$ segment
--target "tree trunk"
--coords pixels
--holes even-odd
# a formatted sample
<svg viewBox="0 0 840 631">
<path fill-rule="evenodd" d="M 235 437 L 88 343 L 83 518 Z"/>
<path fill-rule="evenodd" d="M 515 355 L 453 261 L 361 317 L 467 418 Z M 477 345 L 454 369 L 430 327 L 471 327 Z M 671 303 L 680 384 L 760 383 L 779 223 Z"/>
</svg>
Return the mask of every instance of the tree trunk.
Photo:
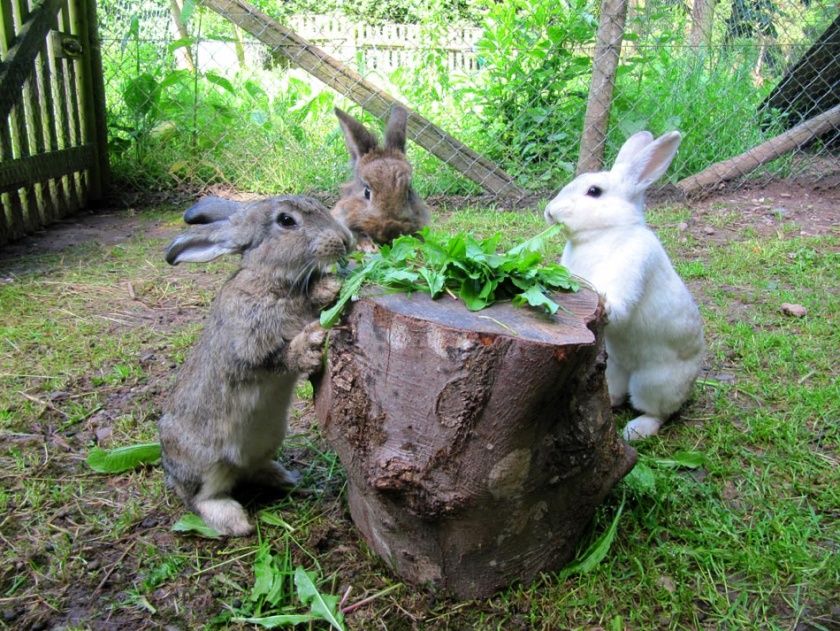
<svg viewBox="0 0 840 631">
<path fill-rule="evenodd" d="M 715 0 L 694 0 L 692 8 L 692 21 L 689 42 L 692 47 L 708 46 L 711 42 L 714 12 L 715 6 Z"/>
<path fill-rule="evenodd" d="M 325 434 L 347 471 L 350 513 L 368 543 L 406 582 L 435 586 L 463 598 L 485 597 L 515 581 L 529 582 L 543 571 L 556 570 L 569 561 L 589 520 L 610 489 L 635 463 L 635 452 L 617 437 L 604 378 L 603 310 L 594 291 L 557 295 L 563 309 L 553 319 L 502 303 L 472 314 L 457 300 L 388 294 L 364 298 L 355 303 L 345 325 L 331 331 L 328 367 L 316 392 L 316 409 Z"/>
<path fill-rule="evenodd" d="M 170 0 L 170 12 L 179 37 L 181 39 L 185 40 L 189 39 L 189 34 L 182 17 L 182 10 L 181 6 L 177 0 Z M 182 62 L 189 71 L 195 72 L 195 64 L 193 59 L 191 46 L 184 46 L 179 48 L 179 54 L 182 58 Z"/>
<path fill-rule="evenodd" d="M 593 69 L 586 110 L 576 174 L 600 170 L 603 165 L 604 151 L 615 80 L 621 49 L 627 12 L 627 0 L 603 0 L 601 4 L 601 14 L 597 34 L 597 40 L 593 60 Z"/>
</svg>

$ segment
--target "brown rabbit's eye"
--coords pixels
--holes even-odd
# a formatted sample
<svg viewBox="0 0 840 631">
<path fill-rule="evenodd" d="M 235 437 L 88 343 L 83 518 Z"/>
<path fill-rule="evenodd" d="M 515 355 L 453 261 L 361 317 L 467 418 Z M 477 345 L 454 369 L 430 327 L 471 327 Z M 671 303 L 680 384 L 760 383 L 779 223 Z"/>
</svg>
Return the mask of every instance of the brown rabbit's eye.
<svg viewBox="0 0 840 631">
<path fill-rule="evenodd" d="M 296 226 L 297 224 L 296 220 L 292 216 L 285 213 L 280 213 L 277 218 L 277 223 L 284 227 L 288 228 Z"/>
<path fill-rule="evenodd" d="M 364 189 L 364 196 L 366 200 L 370 200 L 371 198 L 371 192 L 370 188 L 366 186 Z"/>
<path fill-rule="evenodd" d="M 600 187 L 596 186 L 592 186 L 587 190 L 586 195 L 596 198 L 600 197 L 603 191 Z"/>
</svg>

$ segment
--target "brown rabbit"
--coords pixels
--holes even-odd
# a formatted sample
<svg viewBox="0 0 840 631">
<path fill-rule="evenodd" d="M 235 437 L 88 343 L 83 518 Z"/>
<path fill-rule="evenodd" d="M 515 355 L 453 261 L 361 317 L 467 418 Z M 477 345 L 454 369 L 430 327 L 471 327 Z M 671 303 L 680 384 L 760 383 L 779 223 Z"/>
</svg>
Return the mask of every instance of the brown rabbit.
<svg viewBox="0 0 840 631">
<path fill-rule="evenodd" d="M 341 284 L 335 277 L 321 275 L 324 268 L 349 251 L 353 236 L 317 201 L 303 197 L 283 196 L 243 204 L 207 197 L 195 207 L 217 219 L 210 224 L 193 226 L 169 244 L 165 259 L 170 263 L 209 261 L 224 254 L 242 254 L 241 265 L 222 287 L 212 306 L 203 333 L 181 369 L 159 424 L 163 465 L 168 486 L 173 487 L 188 507 L 201 515 L 207 524 L 226 535 L 247 535 L 253 528 L 242 505 L 230 496 L 234 485 L 241 480 L 279 487 L 293 486 L 298 478 L 272 459 L 285 436 L 288 410 L 297 378 L 320 368 L 324 331 L 316 321 L 320 310 L 335 299 Z"/>
<path fill-rule="evenodd" d="M 364 248 L 366 238 L 378 244 L 388 243 L 399 235 L 416 232 L 429 222 L 430 216 L 426 204 L 413 190 L 411 184 L 412 169 L 405 156 L 407 112 L 403 107 L 394 106 L 385 130 L 385 147 L 380 149 L 376 138 L 363 124 L 340 109 L 335 109 L 351 159 L 354 176 L 351 181 L 343 185 L 341 197 L 332 210 L 332 214 L 350 228 Z"/>
</svg>

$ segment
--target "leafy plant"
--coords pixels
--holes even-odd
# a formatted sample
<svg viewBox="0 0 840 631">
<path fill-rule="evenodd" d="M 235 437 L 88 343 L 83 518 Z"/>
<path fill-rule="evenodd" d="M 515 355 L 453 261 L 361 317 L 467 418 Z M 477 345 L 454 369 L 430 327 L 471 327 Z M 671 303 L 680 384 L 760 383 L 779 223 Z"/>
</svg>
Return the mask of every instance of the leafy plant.
<svg viewBox="0 0 840 631">
<path fill-rule="evenodd" d="M 215 539 L 221 537 L 220 533 L 206 524 L 200 516 L 193 513 L 187 513 L 180 518 L 172 527 L 173 531 L 177 532 L 195 534 L 202 537 Z"/>
<path fill-rule="evenodd" d="M 461 299 L 469 310 L 478 311 L 500 300 L 511 299 L 515 305 L 531 305 L 554 315 L 559 307 L 546 293 L 553 290 L 577 291 L 578 286 L 566 268 L 558 264 L 544 262 L 541 250 L 546 242 L 564 230 L 561 225 L 555 225 L 505 253 L 497 253 L 501 235 L 479 240 L 467 233 L 445 236 L 424 228 L 418 236 L 403 236 L 380 248 L 379 252 L 364 259 L 346 281 L 335 305 L 321 314 L 321 324 L 326 327 L 333 326 L 338 320 L 345 306 L 366 283 L 406 292 L 423 291 L 434 299 L 445 293 Z"/>
<path fill-rule="evenodd" d="M 87 456 L 87 463 L 95 472 L 112 474 L 131 470 L 143 465 L 154 464 L 160 459 L 161 451 L 159 443 L 148 443 L 121 447 L 107 451 L 95 446 Z"/>
<path fill-rule="evenodd" d="M 268 543 L 264 541 L 260 543 L 254 565 L 254 583 L 245 609 L 253 615 L 232 617 L 231 622 L 253 624 L 266 628 L 273 628 L 320 621 L 324 621 L 338 631 L 344 631 L 344 620 L 338 604 L 338 597 L 320 592 L 317 586 L 317 575 L 299 566 L 292 570 L 288 533 L 282 539 L 285 543 L 284 554 L 279 555 L 272 552 Z M 298 613 L 299 608 L 293 601 L 292 594 L 297 596 L 298 602 L 309 606 L 309 613 Z"/>
</svg>

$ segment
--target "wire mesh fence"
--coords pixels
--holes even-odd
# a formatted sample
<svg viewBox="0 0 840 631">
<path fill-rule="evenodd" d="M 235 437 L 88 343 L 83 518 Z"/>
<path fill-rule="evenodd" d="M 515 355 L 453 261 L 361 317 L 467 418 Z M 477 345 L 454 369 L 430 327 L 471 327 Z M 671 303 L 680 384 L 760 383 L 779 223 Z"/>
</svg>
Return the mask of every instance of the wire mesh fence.
<svg viewBox="0 0 840 631">
<path fill-rule="evenodd" d="M 546 195 L 568 181 L 584 158 L 610 161 L 626 136 L 643 128 L 658 134 L 678 128 L 685 138 L 669 177 L 686 186 L 709 187 L 731 179 L 737 185 L 763 178 L 822 178 L 840 173 L 840 23 L 835 2 L 811 0 L 692 0 L 614 0 L 610 2 L 525 0 L 487 5 L 459 20 L 450 4 L 408 24 L 366 21 L 363 16 L 294 14 L 294 5 L 263 0 L 257 12 L 238 0 L 206 0 L 201 7 L 188 0 L 146 0 L 140 3 L 101 0 L 100 19 L 112 162 L 116 180 L 140 190 L 195 189 L 217 184 L 253 192 L 335 192 L 348 174 L 348 158 L 332 107 L 345 108 L 378 131 L 392 101 L 404 102 L 416 115 L 409 123 L 409 136 L 418 142 L 409 149 L 417 191 L 423 195 Z M 593 84 L 593 63 L 599 43 L 619 57 L 613 74 Z M 600 110 L 603 130 L 587 140 L 588 110 Z"/>
</svg>

